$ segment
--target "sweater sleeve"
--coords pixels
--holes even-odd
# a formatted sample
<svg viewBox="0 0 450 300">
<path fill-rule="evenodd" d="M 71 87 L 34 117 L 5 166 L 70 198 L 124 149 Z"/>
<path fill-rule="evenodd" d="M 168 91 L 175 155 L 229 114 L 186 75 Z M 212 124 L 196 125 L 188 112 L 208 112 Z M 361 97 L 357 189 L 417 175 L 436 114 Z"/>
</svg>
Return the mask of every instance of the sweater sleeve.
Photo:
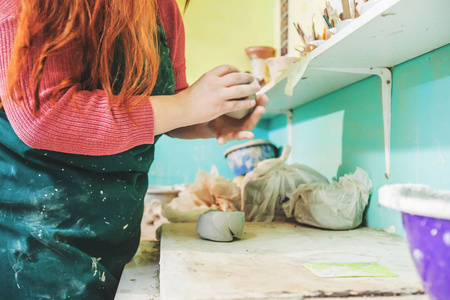
<svg viewBox="0 0 450 300">
<path fill-rule="evenodd" d="M 24 94 L 24 101 L 17 105 L 12 101 L 5 101 L 4 108 L 11 124 L 15 132 L 22 141 L 32 148 L 75 154 L 91 155 L 95 156 L 116 154 L 130 149 L 138 145 L 154 143 L 154 130 L 153 113 L 150 101 L 142 101 L 129 112 L 122 108 L 110 108 L 107 94 L 104 90 L 84 91 L 78 84 L 66 89 L 64 93 L 59 96 L 56 104 L 51 105 L 49 101 L 53 91 L 61 81 L 69 76 L 69 71 L 74 63 L 74 52 L 69 52 L 47 58 L 40 89 L 41 105 L 39 112 L 35 117 L 32 113 L 33 102 L 29 86 L 32 66 L 38 57 L 44 41 L 44 37 L 41 32 L 33 39 L 29 57 L 26 62 L 25 71 L 19 81 Z M 6 89 L 6 72 L 17 30 L 19 0 L 5 0 L 0 6 L 0 97 L 4 100 Z M 176 75 L 179 84 L 177 89 L 183 88 L 183 75 Z M 184 60 L 174 67 L 183 71 Z"/>
</svg>

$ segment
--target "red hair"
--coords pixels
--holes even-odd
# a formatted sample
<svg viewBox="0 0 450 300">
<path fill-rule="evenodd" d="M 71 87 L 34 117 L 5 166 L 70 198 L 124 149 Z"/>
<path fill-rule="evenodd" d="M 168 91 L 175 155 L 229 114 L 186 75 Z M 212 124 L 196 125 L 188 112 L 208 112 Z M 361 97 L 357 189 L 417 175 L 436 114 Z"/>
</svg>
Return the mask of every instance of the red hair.
<svg viewBox="0 0 450 300">
<path fill-rule="evenodd" d="M 158 72 L 159 58 L 157 32 L 157 5 L 156 0 L 22 0 L 18 28 L 12 52 L 12 56 L 7 73 L 7 93 L 17 104 L 24 97 L 19 85 L 19 78 L 30 49 L 31 40 L 42 29 L 46 38 L 41 52 L 32 69 L 30 86 L 32 91 L 34 104 L 33 111 L 38 112 L 40 105 L 39 91 L 45 63 L 48 57 L 60 54 L 65 51 L 72 50 L 80 51 L 80 55 L 75 55 L 77 68 L 55 88 L 51 97 L 51 101 L 55 102 L 59 93 L 71 86 L 81 83 L 82 89 L 91 90 L 100 87 L 106 91 L 109 97 L 110 106 L 124 106 L 128 109 L 132 105 L 137 103 L 129 103 L 130 97 L 137 94 L 142 95 L 138 101 L 142 100 L 149 96 L 155 84 Z M 113 69 L 113 60 L 116 43 L 123 49 L 123 83 L 117 92 L 115 86 L 118 75 L 118 70 Z"/>
</svg>

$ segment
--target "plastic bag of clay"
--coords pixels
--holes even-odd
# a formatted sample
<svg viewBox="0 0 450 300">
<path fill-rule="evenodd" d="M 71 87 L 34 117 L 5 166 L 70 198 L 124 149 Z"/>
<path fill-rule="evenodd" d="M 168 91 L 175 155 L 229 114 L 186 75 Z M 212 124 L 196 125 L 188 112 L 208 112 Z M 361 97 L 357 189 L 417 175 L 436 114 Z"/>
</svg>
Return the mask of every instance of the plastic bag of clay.
<svg viewBox="0 0 450 300">
<path fill-rule="evenodd" d="M 164 213 L 167 219 L 171 222 L 196 222 L 199 216 L 210 209 L 219 209 L 222 211 L 237 211 L 237 208 L 240 203 L 240 189 L 234 182 L 219 175 L 217 168 L 213 165 L 210 173 L 200 171 L 197 173 L 195 182 L 179 193 L 178 197 L 174 199 L 168 204 L 164 205 Z"/>
<path fill-rule="evenodd" d="M 364 211 L 368 203 L 369 196 L 372 192 L 373 185 L 368 173 L 361 168 L 357 167 L 356 171 L 351 174 L 347 174 L 339 178 L 338 182 L 335 181 L 330 184 L 322 183 L 313 183 L 300 185 L 292 194 L 287 202 L 282 205 L 287 216 L 294 216 L 297 222 L 321 228 L 339 230 L 352 229 L 360 225 L 362 221 Z"/>
<path fill-rule="evenodd" d="M 286 160 L 289 155 L 291 150 L 291 146 L 285 146 L 281 157 L 262 161 L 258 163 L 255 169 L 245 175 L 242 185 L 241 210 L 245 211 L 247 221 L 263 222 L 278 221 L 287 221 L 287 217 L 282 208 L 282 203 L 288 200 L 287 195 L 291 194 L 300 184 L 317 182 L 328 183 L 328 179 L 313 169 L 307 166 L 295 163 L 290 165 L 285 164 Z"/>
</svg>

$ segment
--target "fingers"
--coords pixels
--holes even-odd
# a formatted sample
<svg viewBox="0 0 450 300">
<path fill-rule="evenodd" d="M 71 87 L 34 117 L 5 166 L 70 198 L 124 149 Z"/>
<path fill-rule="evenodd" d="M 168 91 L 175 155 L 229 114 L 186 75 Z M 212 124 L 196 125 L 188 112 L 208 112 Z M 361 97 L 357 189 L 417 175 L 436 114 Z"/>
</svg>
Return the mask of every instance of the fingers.
<svg viewBox="0 0 450 300">
<path fill-rule="evenodd" d="M 257 81 L 256 80 L 249 84 L 242 84 L 231 86 L 225 89 L 224 93 L 224 97 L 227 99 L 239 99 L 246 98 L 253 94 L 257 93 L 261 88 L 261 87 Z"/>
<path fill-rule="evenodd" d="M 217 138 L 217 141 L 219 145 L 223 145 L 227 143 L 228 141 L 227 137 L 225 136 L 221 136 Z"/>
<path fill-rule="evenodd" d="M 259 94 L 258 96 L 257 94 L 256 101 L 256 105 L 259 106 L 265 106 L 265 105 L 269 100 L 268 96 L 264 94 Z"/>
<path fill-rule="evenodd" d="M 188 125 L 203 123 L 211 121 L 225 114 L 236 111 L 247 110 L 257 106 L 263 106 L 267 100 L 266 95 L 258 96 L 256 100 L 247 98 L 253 94 L 256 94 L 261 88 L 257 81 L 255 80 L 253 75 L 241 72 L 236 68 L 230 65 L 221 65 L 208 72 L 203 75 L 192 85 L 185 91 L 179 94 L 177 105 L 183 109 L 178 110 L 186 112 L 185 123 Z M 234 132 L 243 131 L 247 131 L 236 127 Z M 241 127 L 244 122 L 237 124 L 237 126 Z M 257 118 L 253 116 L 251 120 Z"/>
<path fill-rule="evenodd" d="M 211 86 L 224 87 L 217 91 L 222 95 L 223 99 L 235 99 L 246 98 L 255 93 L 259 91 L 261 87 L 258 82 L 252 74 L 241 72 L 235 67 L 231 65 L 221 65 L 216 67 L 204 75 L 208 82 L 214 82 Z"/>
<path fill-rule="evenodd" d="M 265 94 L 257 95 L 257 105 L 252 113 L 243 120 L 242 127 L 241 125 L 239 131 L 233 131 L 227 134 L 223 134 L 218 137 L 217 141 L 219 145 L 223 145 L 227 142 L 231 140 L 237 140 L 252 139 L 254 138 L 254 134 L 248 130 L 252 130 L 257 124 L 266 110 L 265 110 L 264 106 L 267 102 L 268 98 Z M 238 102 L 243 102 L 246 100 L 242 100 Z"/>
<path fill-rule="evenodd" d="M 224 109 L 228 112 L 232 112 L 242 110 L 248 110 L 256 106 L 256 100 L 250 99 L 245 99 L 243 100 L 230 100 L 225 102 L 224 105 Z"/>
<path fill-rule="evenodd" d="M 244 120 L 243 129 L 246 130 L 250 130 L 254 128 L 257 124 L 265 112 L 265 108 L 262 106 L 257 106 L 253 112 Z"/>
<path fill-rule="evenodd" d="M 209 75 L 214 77 L 215 76 L 219 77 L 220 83 L 221 86 L 225 87 L 225 91 L 223 91 L 223 95 L 225 99 L 232 99 L 245 98 L 259 91 L 261 87 L 253 75 L 248 73 L 240 72 L 236 67 L 229 65 L 222 65 L 215 68 L 209 72 Z"/>
<path fill-rule="evenodd" d="M 268 101 L 268 97 L 264 94 L 262 94 L 257 96 L 256 103 L 253 112 L 251 112 L 248 116 L 243 119 L 239 130 L 244 131 L 252 130 L 257 124 L 263 115 L 266 111 L 266 110 L 264 106 Z M 239 101 L 229 101 L 229 102 L 234 104 L 235 106 L 239 104 L 249 103 L 248 102 L 248 100 L 241 100 Z M 241 121 L 240 119 L 238 122 Z"/>
<path fill-rule="evenodd" d="M 256 80 L 255 79 L 255 78 L 252 74 L 239 72 L 233 72 L 235 73 L 230 73 L 223 76 L 222 79 L 225 86 L 226 87 L 230 87 L 236 85 L 249 84 Z"/>
<path fill-rule="evenodd" d="M 221 77 L 227 74 L 235 72 L 239 72 L 239 69 L 231 65 L 221 65 L 216 67 L 210 71 L 208 72 L 219 77 Z"/>
<path fill-rule="evenodd" d="M 221 136 L 217 138 L 217 141 L 219 145 L 223 145 L 227 142 L 231 140 L 239 140 L 252 139 L 254 138 L 254 134 L 252 132 L 248 131 L 242 131 L 235 133 Z"/>
</svg>

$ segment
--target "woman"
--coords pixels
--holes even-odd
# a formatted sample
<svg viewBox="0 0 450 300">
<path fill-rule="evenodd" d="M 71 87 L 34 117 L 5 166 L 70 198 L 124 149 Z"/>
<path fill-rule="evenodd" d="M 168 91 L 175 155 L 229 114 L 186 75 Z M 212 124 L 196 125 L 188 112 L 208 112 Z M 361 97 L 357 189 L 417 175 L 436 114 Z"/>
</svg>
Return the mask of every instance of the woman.
<svg viewBox="0 0 450 300">
<path fill-rule="evenodd" d="M 147 174 L 153 159 L 154 145 L 160 135 L 165 133 L 177 138 L 217 138 L 219 145 L 233 139 L 253 138 L 251 131 L 262 115 L 267 97 L 261 94 L 256 101 L 249 100 L 233 101 L 232 99 L 244 98 L 260 90 L 252 75 L 240 72 L 232 66 L 219 66 L 204 75 L 189 88 L 185 80 L 184 29 L 175 0 L 91 0 L 56 1 L 52 0 L 2 0 L 0 4 L 0 95 L 2 107 L 0 115 L 0 290 L 4 299 L 112 299 L 123 267 L 131 258 L 138 247 L 144 195 L 148 185 Z M 256 107 L 251 115 L 242 120 L 230 119 L 224 113 Z"/>
</svg>

